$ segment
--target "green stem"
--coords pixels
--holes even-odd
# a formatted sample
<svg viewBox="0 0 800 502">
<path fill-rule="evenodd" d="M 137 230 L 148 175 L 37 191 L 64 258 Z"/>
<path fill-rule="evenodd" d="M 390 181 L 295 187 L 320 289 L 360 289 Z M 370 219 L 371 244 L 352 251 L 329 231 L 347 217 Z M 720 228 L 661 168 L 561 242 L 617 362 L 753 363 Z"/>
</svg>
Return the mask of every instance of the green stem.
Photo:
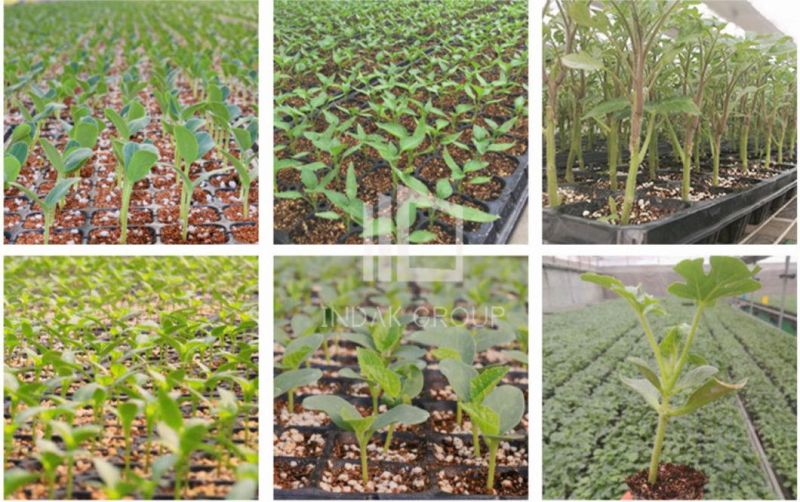
<svg viewBox="0 0 800 502">
<path fill-rule="evenodd" d="M 474 456 L 479 459 L 480 455 L 479 429 L 474 421 L 471 423 L 472 427 L 473 442 L 474 452 Z"/>
<path fill-rule="evenodd" d="M 489 452 L 489 460 L 487 482 L 486 487 L 489 491 L 493 490 L 494 484 L 495 471 L 496 463 L 496 456 L 499 444 L 499 442 L 495 440 L 490 440 L 492 441 L 487 441 Z"/>
<path fill-rule="evenodd" d="M 457 401 L 456 418 L 456 422 L 459 427 L 462 425 L 462 408 L 461 401 Z"/>
<path fill-rule="evenodd" d="M 654 485 L 657 481 L 659 461 L 663 445 L 668 420 L 668 416 L 664 414 L 659 414 L 659 418 L 655 442 L 652 454 L 648 479 L 649 484 Z M 664 404 L 668 403 L 665 397 Z"/>
<path fill-rule="evenodd" d="M 371 393 L 373 411 L 372 414 L 377 416 L 378 412 L 378 393 L 377 389 L 370 387 L 370 395 Z"/>
<path fill-rule="evenodd" d="M 294 412 L 294 389 L 292 389 L 288 391 L 288 404 L 289 412 L 292 413 Z"/>
<path fill-rule="evenodd" d="M 740 143 L 739 147 L 740 155 L 741 169 L 743 173 L 748 173 L 748 138 L 749 128 L 746 124 L 742 129 L 740 136 Z"/>
<path fill-rule="evenodd" d="M 699 303 L 696 310 L 690 330 L 690 332 L 684 345 L 680 358 L 674 371 L 670 376 L 666 390 L 667 392 L 671 391 L 688 359 L 689 351 L 701 319 L 705 306 L 703 303 Z"/>
<path fill-rule="evenodd" d="M 608 161 L 610 186 L 612 190 L 616 190 L 618 185 L 617 179 L 617 175 L 619 152 L 619 126 L 618 121 L 612 120 L 610 124 L 608 139 Z"/>
<path fill-rule="evenodd" d="M 364 440 L 360 440 L 359 442 L 362 478 L 364 484 L 368 483 L 369 479 L 368 475 L 367 452 L 367 442 Z"/>
<path fill-rule="evenodd" d="M 392 440 L 394 429 L 394 424 L 390 424 L 388 428 L 386 439 L 383 450 L 384 453 L 388 452 L 388 450 Z"/>
<path fill-rule="evenodd" d="M 546 111 L 546 125 L 545 129 L 546 147 L 546 170 L 548 199 L 550 207 L 556 207 L 560 205 L 558 193 L 558 185 L 556 165 L 555 117 L 554 103 L 548 103 Z M 552 94 L 555 90 L 551 88 L 550 91 Z M 552 97 L 548 101 L 555 101 Z"/>
<path fill-rule="evenodd" d="M 123 244 L 127 243 L 127 235 L 128 219 L 129 205 L 133 186 L 127 182 L 123 187 L 122 200 L 120 211 L 120 238 L 119 242 Z"/>
<path fill-rule="evenodd" d="M 126 431 L 125 436 L 125 472 L 128 473 L 130 472 L 130 468 L 131 446 L 131 436 L 130 431 Z"/>
</svg>

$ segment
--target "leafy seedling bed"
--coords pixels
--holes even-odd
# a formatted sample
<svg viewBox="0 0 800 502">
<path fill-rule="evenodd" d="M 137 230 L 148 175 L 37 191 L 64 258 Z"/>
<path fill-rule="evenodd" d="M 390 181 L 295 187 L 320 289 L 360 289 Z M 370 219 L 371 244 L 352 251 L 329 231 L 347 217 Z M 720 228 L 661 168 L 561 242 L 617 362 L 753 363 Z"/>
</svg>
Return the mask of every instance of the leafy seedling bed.
<svg viewBox="0 0 800 502">
<path fill-rule="evenodd" d="M 527 317 L 523 284 L 504 286 L 508 280 L 523 272 L 521 260 L 497 259 L 491 267 L 486 259 L 465 259 L 465 283 L 372 283 L 361 278 L 353 258 L 286 258 L 276 262 L 275 387 L 273 449 L 275 457 L 275 498 L 528 498 L 528 428 Z M 473 311 L 472 306 L 502 305 L 504 315 L 497 318 Z M 359 313 L 345 318 L 335 315 L 350 309 Z M 430 325 L 436 315 L 440 325 Z"/>
<path fill-rule="evenodd" d="M 8 244 L 66 243 L 75 244 L 231 244 L 258 243 L 257 121 L 256 60 L 255 2 L 242 2 L 223 16 L 201 3 L 190 3 L 180 12 L 153 9 L 146 13 L 154 20 L 170 15 L 177 18 L 175 26 L 188 26 L 189 19 L 208 29 L 187 32 L 162 23 L 146 23 L 147 32 L 135 34 L 149 40 L 149 44 L 126 44 L 117 32 L 139 13 L 134 2 L 104 2 L 92 5 L 93 12 L 79 9 L 47 16 L 48 6 L 21 6 L 9 9 L 10 28 L 20 41 L 29 40 L 28 32 L 39 32 L 38 19 L 59 20 L 58 29 L 47 30 L 36 48 L 19 42 L 6 46 L 8 92 L 5 112 L 4 241 Z M 218 43 L 202 60 L 192 64 L 192 50 L 211 32 L 218 34 Z M 37 53 L 62 44 L 62 37 L 72 40 L 79 39 L 73 50 L 56 50 L 54 58 Z M 108 30 L 83 25 L 100 13 L 109 19 Z M 33 64 L 27 50 L 48 61 Z"/>
<path fill-rule="evenodd" d="M 91 259 L 43 258 L 6 261 L 6 276 L 16 279 L 4 292 L 12 300 L 6 306 L 4 419 L 6 496 L 34 499 L 117 498 L 121 497 L 210 499 L 257 498 L 258 384 L 256 260 L 237 258 L 95 258 Z M 42 287 L 64 302 L 55 314 L 49 307 L 49 298 L 34 293 Z M 99 293 L 88 300 L 79 293 L 90 287 Z M 53 286 L 53 278 L 71 282 Z"/>
<path fill-rule="evenodd" d="M 275 171 L 275 242 L 301 244 L 324 243 L 351 244 L 406 241 L 414 243 L 506 243 L 527 201 L 527 133 L 525 11 L 523 1 L 494 5 L 407 4 L 403 2 L 367 5 L 347 1 L 331 11 L 299 12 L 297 3 L 280 2 L 275 6 L 281 20 L 276 26 Z M 399 21 L 390 31 L 364 26 L 364 13 L 373 9 Z M 452 28 L 481 25 L 482 36 L 465 42 Z M 399 37 L 407 38 L 406 48 L 398 52 L 382 52 Z M 349 30 L 332 30 L 325 24 L 330 17 L 342 19 Z M 452 40 L 452 49 L 445 50 L 433 40 Z M 298 46 L 310 61 L 298 59 Z M 363 19 L 360 25 L 352 25 L 353 15 Z M 309 36 L 309 24 L 317 27 Z M 372 72 L 361 73 L 366 65 Z"/>
</svg>

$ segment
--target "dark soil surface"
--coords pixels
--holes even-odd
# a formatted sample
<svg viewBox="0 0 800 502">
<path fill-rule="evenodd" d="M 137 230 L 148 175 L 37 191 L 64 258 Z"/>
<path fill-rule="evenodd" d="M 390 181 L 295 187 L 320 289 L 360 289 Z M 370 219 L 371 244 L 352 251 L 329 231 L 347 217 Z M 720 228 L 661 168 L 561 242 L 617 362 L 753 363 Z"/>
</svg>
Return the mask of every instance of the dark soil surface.
<svg viewBox="0 0 800 502">
<path fill-rule="evenodd" d="M 635 499 L 652 500 L 698 500 L 703 498 L 704 487 L 708 480 L 703 473 L 688 466 L 667 463 L 659 465 L 658 479 L 655 485 L 650 485 L 647 480 L 648 476 L 648 469 L 644 469 L 629 477 L 625 481 L 630 488 Z"/>
</svg>

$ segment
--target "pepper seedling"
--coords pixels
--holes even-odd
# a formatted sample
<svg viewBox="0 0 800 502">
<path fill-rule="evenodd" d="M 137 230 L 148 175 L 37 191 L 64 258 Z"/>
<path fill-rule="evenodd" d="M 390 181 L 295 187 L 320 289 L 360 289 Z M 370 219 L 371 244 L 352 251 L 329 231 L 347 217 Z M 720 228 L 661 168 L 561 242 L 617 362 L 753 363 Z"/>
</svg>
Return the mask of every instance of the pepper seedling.
<svg viewBox="0 0 800 502">
<path fill-rule="evenodd" d="M 251 149 L 255 141 L 255 135 L 249 129 L 243 128 L 234 128 L 233 133 L 234 139 L 238 147 L 240 153 L 240 157 L 235 157 L 229 152 L 224 150 L 220 150 L 223 155 L 235 168 L 239 178 L 240 186 L 240 198 L 243 204 L 242 213 L 244 218 L 248 218 L 249 212 L 249 192 L 251 183 L 258 177 L 258 166 L 251 166 L 257 155 Z"/>
<path fill-rule="evenodd" d="M 671 326 L 659 342 L 656 338 L 646 316 L 651 313 L 665 313 L 658 299 L 636 287 L 625 286 L 620 280 L 611 276 L 592 273 L 582 274 L 582 279 L 607 289 L 625 299 L 634 311 L 644 331 L 654 356 L 656 367 L 642 359 L 633 357 L 627 358 L 645 378 L 637 379 L 622 377 L 622 381 L 642 396 L 645 400 L 658 414 L 658 423 L 647 481 L 652 485 L 656 483 L 661 452 L 669 419 L 691 413 L 712 402 L 742 389 L 746 383 L 746 379 L 738 384 L 725 383 L 717 378 L 718 369 L 708 364 L 705 359 L 691 351 L 693 341 L 699 328 L 703 313 L 707 309 L 714 306 L 717 300 L 755 291 L 761 287 L 755 276 L 760 269 L 757 265 L 751 268 L 737 257 L 710 257 L 710 273 L 705 273 L 702 258 L 681 261 L 673 268 L 686 282 L 675 282 L 668 287 L 668 292 L 679 299 L 694 301 L 696 308 L 691 325 Z M 671 405 L 673 398 L 689 394 L 680 406 Z M 688 365 L 694 366 L 689 370 L 684 372 Z"/>
<path fill-rule="evenodd" d="M 356 407 L 340 397 L 331 395 L 313 396 L 304 399 L 303 405 L 305 409 L 325 412 L 339 428 L 353 433 L 359 446 L 361 463 L 362 479 L 365 484 L 369 481 L 367 455 L 367 447 L 371 438 L 375 433 L 383 428 L 394 424 L 413 425 L 425 422 L 430 417 L 428 412 L 414 406 L 403 404 L 397 406 L 379 415 L 371 415 L 363 417 Z"/>
<path fill-rule="evenodd" d="M 146 143 L 141 144 L 133 142 L 128 142 L 123 146 L 122 164 L 124 167 L 124 173 L 122 191 L 122 201 L 120 211 L 120 243 L 125 244 L 127 241 L 127 230 L 129 205 L 134 185 L 139 181 L 145 178 L 158 160 L 159 156 L 159 151 L 154 145 Z"/>
<path fill-rule="evenodd" d="M 101 434 L 102 430 L 99 426 L 93 425 L 87 425 L 74 428 L 65 422 L 57 421 L 54 420 L 49 423 L 55 433 L 59 435 L 63 441 L 64 447 L 63 457 L 67 464 L 66 499 L 72 498 L 74 476 L 73 475 L 73 468 L 76 457 L 81 454 L 86 453 L 79 448 L 81 444 L 90 438 Z"/>
<path fill-rule="evenodd" d="M 129 472 L 130 468 L 131 446 L 131 434 L 133 421 L 138 413 L 140 409 L 138 404 L 132 401 L 128 401 L 119 404 L 116 409 L 115 412 L 119 419 L 122 426 L 125 442 L 125 455 L 124 459 L 125 463 L 125 471 Z"/>
<path fill-rule="evenodd" d="M 525 410 L 525 402 L 523 392 L 518 388 L 507 384 L 496 388 L 483 399 L 482 403 L 474 402 L 463 403 L 464 409 L 474 424 L 480 429 L 481 435 L 489 451 L 488 470 L 486 486 L 487 490 L 493 490 L 496 464 L 496 454 L 501 441 L 506 440 L 521 439 L 525 436 L 511 433 L 520 422 Z"/>
<path fill-rule="evenodd" d="M 32 190 L 12 181 L 11 185 L 23 192 L 34 202 L 41 207 L 44 218 L 44 245 L 49 243 L 50 230 L 53 224 L 57 207 L 60 201 L 64 199 L 72 185 L 80 181 L 78 178 L 69 178 L 56 183 L 47 195 L 42 199 Z"/>
</svg>

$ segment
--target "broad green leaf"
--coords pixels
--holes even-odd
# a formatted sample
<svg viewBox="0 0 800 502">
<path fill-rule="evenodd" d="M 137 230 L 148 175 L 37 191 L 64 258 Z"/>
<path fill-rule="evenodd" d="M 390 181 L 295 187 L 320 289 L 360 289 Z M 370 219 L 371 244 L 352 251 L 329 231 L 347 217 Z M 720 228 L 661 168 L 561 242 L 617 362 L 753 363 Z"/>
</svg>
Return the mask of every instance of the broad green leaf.
<svg viewBox="0 0 800 502">
<path fill-rule="evenodd" d="M 392 235 L 394 231 L 394 223 L 389 217 L 378 217 L 380 218 L 373 219 L 366 222 L 362 233 L 362 237 L 372 237 L 388 235 Z"/>
<path fill-rule="evenodd" d="M 488 166 L 488 162 L 474 159 L 467 161 L 463 168 L 463 173 L 470 173 L 481 170 Z"/>
<path fill-rule="evenodd" d="M 127 125 L 127 121 L 120 116 L 116 111 L 110 108 L 106 108 L 104 113 L 106 117 L 110 120 L 116 129 L 120 137 L 126 140 L 130 138 L 133 135 Z"/>
<path fill-rule="evenodd" d="M 725 256 L 714 256 L 710 258 L 711 269 L 707 275 L 704 270 L 702 258 L 691 260 L 683 260 L 675 266 L 674 270 L 685 279 L 684 283 L 672 283 L 667 290 L 672 294 L 681 298 L 690 299 L 708 306 L 713 306 L 718 298 L 735 296 L 759 290 L 762 285 L 754 278 L 760 269 L 757 265 L 751 269 L 740 258 Z"/>
<path fill-rule="evenodd" d="M 377 123 L 377 127 L 378 127 L 388 132 L 399 139 L 405 138 L 409 136 L 407 131 L 402 125 L 394 123 Z"/>
<path fill-rule="evenodd" d="M 55 147 L 50 142 L 43 138 L 40 138 L 40 143 L 43 149 L 48 160 L 57 172 L 62 172 L 63 170 L 64 163 L 61 155 Z"/>
<path fill-rule="evenodd" d="M 357 348 L 357 355 L 358 362 L 362 375 L 370 381 L 379 385 L 383 391 L 390 397 L 396 397 L 400 394 L 401 388 L 401 384 L 399 376 L 385 365 L 377 353 L 369 349 L 363 348 Z"/>
<path fill-rule="evenodd" d="M 121 421 L 126 428 L 130 426 L 139 410 L 139 407 L 133 402 L 128 401 L 120 404 L 117 408 L 117 412 Z"/>
<path fill-rule="evenodd" d="M 198 143 L 194 133 L 182 125 L 175 125 L 174 132 L 176 138 L 177 148 L 181 158 L 189 165 L 193 163 L 198 159 L 199 149 Z"/>
<path fill-rule="evenodd" d="M 400 139 L 399 145 L 400 147 L 400 151 L 402 152 L 415 150 L 425 139 L 425 128 L 419 125 L 415 131 L 414 135 L 409 137 Z"/>
<path fill-rule="evenodd" d="M 98 133 L 98 129 L 95 124 L 88 122 L 82 122 L 75 126 L 72 132 L 72 137 L 78 142 L 81 147 L 89 148 L 93 148 L 97 141 Z"/>
<path fill-rule="evenodd" d="M 274 386 L 274 396 L 277 397 L 295 388 L 307 385 L 315 384 L 322 376 L 321 370 L 314 368 L 304 368 L 302 369 L 286 371 L 275 377 L 273 382 Z"/>
<path fill-rule="evenodd" d="M 746 385 L 747 379 L 738 384 L 731 384 L 723 382 L 715 378 L 712 378 L 702 386 L 692 393 L 685 405 L 675 409 L 669 414 L 672 416 L 680 416 L 690 413 L 711 402 L 720 398 L 724 397 L 741 389 Z"/>
<path fill-rule="evenodd" d="M 718 373 L 718 368 L 708 365 L 703 365 L 691 369 L 682 376 L 677 383 L 675 391 L 679 391 L 696 387 L 708 381 L 712 377 Z"/>
<path fill-rule="evenodd" d="M 665 314 L 657 298 L 644 292 L 640 287 L 625 286 L 619 279 L 608 275 L 603 275 L 591 272 L 585 273 L 580 276 L 582 280 L 593 283 L 610 290 L 626 300 L 636 312 L 642 315 L 652 313 Z"/>
<path fill-rule="evenodd" d="M 459 360 L 468 364 L 472 364 L 476 353 L 475 342 L 472 336 L 465 328 L 457 326 L 428 328 L 414 332 L 408 338 L 410 341 L 433 347 L 446 348 L 456 350 L 459 356 Z"/>
<path fill-rule="evenodd" d="M 408 238 L 410 243 L 417 244 L 421 244 L 430 242 L 436 239 L 438 237 L 435 233 L 425 230 L 417 230 L 410 233 Z"/>
<path fill-rule="evenodd" d="M 101 458 L 95 457 L 93 460 L 95 468 L 103 483 L 108 487 L 116 487 L 120 480 L 119 471 L 113 464 Z"/>
<path fill-rule="evenodd" d="M 133 184 L 145 178 L 158 159 L 158 154 L 155 153 L 147 149 L 138 149 L 132 156 L 125 169 L 125 174 L 129 182 Z"/>
<path fill-rule="evenodd" d="M 446 199 L 450 197 L 453 193 L 453 189 L 448 179 L 442 178 L 437 181 L 436 188 L 436 194 L 438 198 L 442 199 Z"/>
<path fill-rule="evenodd" d="M 641 395 L 650 406 L 657 411 L 659 410 L 659 393 L 655 386 L 647 379 L 632 379 L 624 377 L 620 377 L 623 383 L 624 383 Z"/>
<path fill-rule="evenodd" d="M 425 422 L 429 417 L 429 413 L 426 411 L 414 406 L 406 404 L 400 404 L 381 414 L 376 418 L 372 425 L 372 429 L 376 431 L 393 424 L 413 425 Z"/>
<path fill-rule="evenodd" d="M 7 152 L 6 156 L 13 156 L 22 166 L 26 162 L 28 155 L 28 145 L 23 142 L 18 142 L 11 145 Z"/>
<path fill-rule="evenodd" d="M 498 219 L 500 215 L 494 215 L 472 207 L 463 205 L 453 204 L 443 200 L 435 200 L 435 206 L 444 212 L 460 220 L 482 223 L 492 222 Z"/>
<path fill-rule="evenodd" d="M 9 183 L 15 181 L 19 175 L 21 170 L 21 166 L 19 160 L 15 157 L 11 155 L 6 155 L 4 158 L 4 183 Z"/>
<path fill-rule="evenodd" d="M 473 378 L 477 377 L 478 373 L 471 364 L 466 364 L 458 359 L 444 359 L 439 364 L 440 371 L 447 379 L 460 401 L 465 402 L 469 401 L 470 395 L 470 383 Z"/>
<path fill-rule="evenodd" d="M 334 211 L 322 211 L 324 212 L 320 212 L 313 214 L 317 217 L 329 220 L 336 220 L 340 219 L 340 215 Z"/>
<path fill-rule="evenodd" d="M 253 145 L 253 141 L 250 133 L 247 129 L 243 128 L 233 128 L 233 133 L 236 141 L 241 151 L 243 152 L 250 149 Z"/>
<path fill-rule="evenodd" d="M 602 63 L 586 53 L 574 53 L 562 56 L 561 61 L 563 65 L 569 68 L 578 70 L 593 71 L 602 69 L 603 67 Z"/>
<path fill-rule="evenodd" d="M 520 423 L 525 411 L 525 401 L 523 392 L 519 388 L 509 385 L 504 385 L 494 389 L 484 400 L 483 405 L 488 407 L 494 411 L 499 417 L 499 425 L 497 434 L 504 434 L 512 430 Z M 482 428 L 483 434 L 491 434 L 491 432 Z"/>
<path fill-rule="evenodd" d="M 351 404 L 339 396 L 329 395 L 321 395 L 317 396 L 311 396 L 304 399 L 302 404 L 304 409 L 308 410 L 321 411 L 327 414 L 337 426 L 345 430 L 352 431 L 352 427 L 346 422 L 342 416 L 342 409 L 348 409 L 351 415 L 360 415 L 357 409 Z"/>
</svg>

